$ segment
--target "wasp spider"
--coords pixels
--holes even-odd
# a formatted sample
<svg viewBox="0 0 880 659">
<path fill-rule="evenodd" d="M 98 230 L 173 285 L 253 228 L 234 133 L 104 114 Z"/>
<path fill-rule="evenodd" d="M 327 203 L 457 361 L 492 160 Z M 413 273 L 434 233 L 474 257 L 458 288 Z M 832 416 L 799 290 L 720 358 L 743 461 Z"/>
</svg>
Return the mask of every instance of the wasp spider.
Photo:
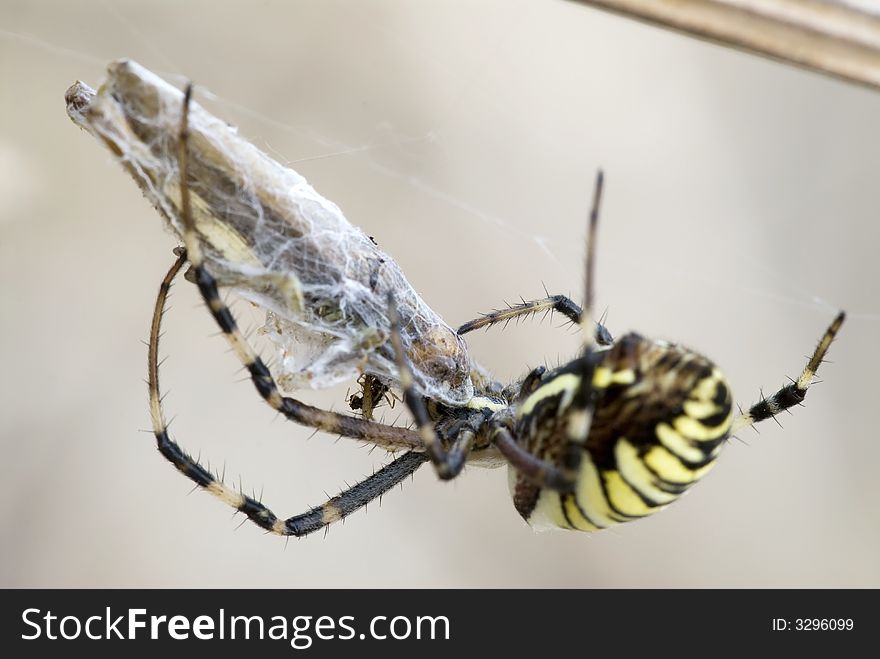
<svg viewBox="0 0 880 659">
<path fill-rule="evenodd" d="M 363 384 L 363 395 L 351 398 L 352 406 L 362 408 L 361 418 L 325 411 L 281 394 L 266 364 L 253 352 L 218 293 L 217 283 L 205 267 L 192 218 L 187 183 L 187 123 L 190 89 L 184 99 L 179 145 L 184 244 L 161 286 L 152 321 L 149 360 L 151 414 L 159 451 L 183 474 L 272 534 L 302 536 L 327 527 L 382 495 L 429 461 L 441 479 L 454 479 L 469 460 L 493 453 L 507 462 L 514 507 L 529 524 L 592 531 L 650 515 L 674 501 L 710 470 L 731 434 L 801 403 L 845 316 L 841 311 L 830 324 L 798 378 L 743 412 L 735 413 L 730 388 L 722 372 L 709 359 L 682 346 L 629 333 L 615 340 L 602 325 L 592 322 L 594 249 L 603 175 L 597 177 L 588 231 L 584 309 L 564 296 L 553 296 L 490 313 L 459 327 L 459 335 L 540 311 L 556 310 L 581 327 L 583 343 L 579 356 L 555 370 L 537 367 L 522 380 L 503 387 L 494 383 L 482 384 L 467 405 L 453 407 L 425 397 L 417 390 L 401 344 L 399 321 L 393 299 L 387 300 L 402 399 L 416 421 L 415 430 L 373 422 L 371 410 L 387 392 L 387 386 L 367 379 Z M 288 518 L 280 518 L 261 502 L 225 485 L 169 437 L 159 394 L 157 355 L 161 318 L 170 284 L 187 260 L 204 301 L 262 398 L 274 409 L 293 421 L 319 430 L 361 440 L 402 454 L 371 476 L 319 506 Z"/>
</svg>

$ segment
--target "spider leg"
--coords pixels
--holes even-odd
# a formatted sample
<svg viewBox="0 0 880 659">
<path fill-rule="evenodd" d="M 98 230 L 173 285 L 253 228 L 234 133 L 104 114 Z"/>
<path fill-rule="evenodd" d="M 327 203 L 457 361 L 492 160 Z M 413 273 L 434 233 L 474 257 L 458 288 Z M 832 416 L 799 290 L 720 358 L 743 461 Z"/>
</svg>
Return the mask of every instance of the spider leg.
<svg viewBox="0 0 880 659">
<path fill-rule="evenodd" d="M 540 487 L 547 488 L 561 492 L 570 492 L 574 490 L 575 481 L 559 467 L 537 457 L 518 444 L 507 429 L 502 426 L 495 426 L 491 431 L 492 441 L 511 466 Z"/>
<path fill-rule="evenodd" d="M 574 324 L 580 325 L 582 316 L 582 308 L 565 295 L 558 294 L 535 300 L 527 301 L 485 314 L 480 317 L 467 322 L 460 326 L 456 332 L 460 335 L 482 328 L 488 328 L 499 323 L 506 323 L 513 319 L 523 316 L 533 315 L 543 312 L 555 311 L 563 314 Z M 613 338 L 609 331 L 601 322 L 596 322 L 595 339 L 599 345 L 609 345 L 613 344 Z"/>
<path fill-rule="evenodd" d="M 837 334 L 845 319 L 845 314 L 841 310 L 826 330 L 816 347 L 811 357 L 798 378 L 769 396 L 763 397 L 760 401 L 749 408 L 748 412 L 742 413 L 734 420 L 731 430 L 731 434 L 762 421 L 774 417 L 781 412 L 801 403 L 804 399 L 808 389 L 833 340 Z"/>
<path fill-rule="evenodd" d="M 602 357 L 594 351 L 594 334 L 592 329 L 593 279 L 597 222 L 603 183 L 603 175 L 600 169 L 597 175 L 588 227 L 585 273 L 585 304 L 579 320 L 584 339 L 582 356 L 570 364 L 580 379 L 565 410 L 565 448 L 557 462 L 551 463 L 529 452 L 527 448 L 519 444 L 504 426 L 496 425 L 490 429 L 493 443 L 515 469 L 535 484 L 563 493 L 568 497 L 573 496 L 575 485 L 580 475 L 581 464 L 586 442 L 591 429 L 596 389 L 593 382 L 596 366 Z M 542 373 L 538 370 L 528 376 L 525 382 L 539 391 L 538 385 Z"/>
<path fill-rule="evenodd" d="M 408 429 L 395 427 L 319 409 L 289 397 L 282 396 L 269 369 L 246 341 L 229 309 L 220 298 L 216 281 L 205 267 L 190 204 L 190 194 L 188 182 L 188 117 L 192 88 L 191 84 L 186 88 L 181 119 L 178 156 L 180 173 L 181 215 L 186 253 L 197 285 L 205 303 L 237 357 L 249 372 L 257 391 L 271 407 L 293 421 L 330 433 L 367 441 L 387 449 L 421 448 L 420 434 Z"/>
<path fill-rule="evenodd" d="M 592 328 L 592 316 L 594 299 L 593 280 L 598 219 L 604 180 L 604 173 L 599 169 L 596 179 L 588 225 L 587 240 L 587 250 L 585 263 L 584 302 L 584 307 L 579 320 L 583 335 L 584 349 L 585 354 L 591 351 L 594 335 Z"/>
<path fill-rule="evenodd" d="M 416 387 L 403 348 L 400 333 L 400 323 L 393 297 L 389 293 L 388 317 L 391 324 L 391 333 L 390 338 L 395 355 L 404 402 L 416 421 L 422 444 L 433 465 L 438 476 L 445 481 L 455 478 L 462 470 L 472 449 L 475 438 L 475 433 L 465 427 L 459 431 L 449 451 L 445 450 L 430 418 L 424 401 Z"/>
<path fill-rule="evenodd" d="M 566 449 L 562 459 L 562 470 L 565 483 L 573 486 L 579 475 L 584 447 L 590 431 L 595 403 L 595 390 L 593 384 L 596 360 L 593 356 L 594 350 L 594 333 L 592 327 L 592 313 L 594 298 L 593 279 L 597 228 L 604 178 L 602 170 L 599 170 L 596 178 L 588 226 L 585 266 L 584 305 L 580 323 L 583 340 L 583 353 L 580 359 L 581 365 L 580 382 L 566 412 Z"/>
<path fill-rule="evenodd" d="M 280 519 L 260 501 L 226 485 L 222 478 L 218 478 L 180 447 L 169 435 L 160 396 L 158 355 L 161 324 L 168 292 L 174 279 L 187 260 L 186 250 L 177 249 L 178 257 L 163 279 L 156 302 L 151 327 L 148 358 L 148 380 L 152 423 L 159 452 L 181 472 L 197 485 L 244 514 L 257 525 L 273 534 L 303 536 L 324 528 L 358 510 L 370 502 L 380 497 L 405 479 L 429 459 L 424 452 L 410 451 L 397 458 L 372 475 L 324 503 L 301 514 L 285 519 Z"/>
</svg>

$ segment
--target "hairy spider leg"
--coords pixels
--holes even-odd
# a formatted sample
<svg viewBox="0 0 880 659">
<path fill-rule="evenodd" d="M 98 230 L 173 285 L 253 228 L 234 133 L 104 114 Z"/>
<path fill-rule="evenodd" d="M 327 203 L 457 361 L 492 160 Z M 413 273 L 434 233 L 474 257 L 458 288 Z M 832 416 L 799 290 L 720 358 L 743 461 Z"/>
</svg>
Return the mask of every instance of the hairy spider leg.
<svg viewBox="0 0 880 659">
<path fill-rule="evenodd" d="M 567 445 L 559 465 L 550 463 L 531 454 L 515 440 L 507 428 L 501 425 L 495 425 L 492 430 L 493 442 L 513 467 L 538 485 L 569 494 L 574 491 L 580 469 L 585 443 L 589 435 L 595 403 L 593 380 L 597 360 L 594 355 L 594 332 L 592 328 L 593 280 L 597 226 L 604 178 L 601 169 L 597 174 L 588 226 L 585 275 L 584 309 L 579 311 L 578 320 L 584 337 L 583 354 L 574 362 L 580 370 L 580 383 L 573 395 L 572 401 L 568 408 L 565 440 Z M 598 332 L 597 343 L 603 343 L 603 334 Z"/>
<path fill-rule="evenodd" d="M 802 403 L 819 367 L 845 319 L 845 312 L 840 311 L 828 327 L 818 343 L 812 355 L 797 380 L 785 385 L 772 395 L 765 397 L 749 408 L 748 412 L 740 414 L 734 421 L 731 430 L 731 434 L 770 418 L 774 417 L 783 411 Z"/>
<path fill-rule="evenodd" d="M 580 384 L 569 407 L 565 452 L 560 465 L 552 464 L 533 455 L 520 445 L 503 425 L 496 424 L 491 431 L 494 444 L 513 467 L 538 485 L 562 492 L 572 493 L 578 477 L 585 443 L 590 431 L 594 401 L 593 376 L 597 359 L 593 359 L 594 343 L 609 345 L 613 343 L 610 333 L 599 322 L 594 334 L 592 316 L 594 295 L 593 288 L 596 235 L 604 178 L 601 169 L 597 174 L 588 225 L 585 270 L 584 308 L 580 308 L 565 296 L 554 296 L 502 310 L 467 323 L 460 328 L 460 333 L 545 309 L 558 310 L 580 325 L 583 336 L 583 355 L 577 360 L 582 369 Z"/>
<path fill-rule="evenodd" d="M 510 305 L 506 308 L 494 310 L 479 317 L 465 323 L 458 328 L 457 333 L 462 335 L 475 330 L 483 328 L 487 329 L 500 323 L 506 324 L 513 320 L 521 317 L 543 313 L 558 312 L 564 314 L 574 325 L 581 325 L 582 308 L 565 295 L 558 294 L 543 298 L 529 301 L 522 300 L 519 304 Z M 600 345 L 606 346 L 613 344 L 613 338 L 607 327 L 600 321 L 595 324 L 595 340 Z"/>
<path fill-rule="evenodd" d="M 380 497 L 413 473 L 429 459 L 424 452 L 410 451 L 397 458 L 375 473 L 319 506 L 314 507 L 301 514 L 281 520 L 263 503 L 227 485 L 180 447 L 169 435 L 160 393 L 158 352 L 161 329 L 168 293 L 175 277 L 187 260 L 186 249 L 177 249 L 178 257 L 162 281 L 156 301 L 151 326 L 148 357 L 149 389 L 151 418 L 159 452 L 181 472 L 197 485 L 245 515 L 256 524 L 267 531 L 280 535 L 304 536 L 324 528 L 334 522 L 342 519 Z"/>
</svg>

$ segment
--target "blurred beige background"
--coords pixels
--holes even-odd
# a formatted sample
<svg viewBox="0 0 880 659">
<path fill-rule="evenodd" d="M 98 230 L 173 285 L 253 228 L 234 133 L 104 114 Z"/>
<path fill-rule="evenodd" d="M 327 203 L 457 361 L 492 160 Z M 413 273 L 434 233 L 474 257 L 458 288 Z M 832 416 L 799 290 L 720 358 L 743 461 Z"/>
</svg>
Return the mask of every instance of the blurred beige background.
<svg viewBox="0 0 880 659">
<path fill-rule="evenodd" d="M 880 502 L 878 409 L 880 94 L 557 0 L 212 2 L 3 2 L 0 7 L 0 354 L 3 367 L 0 424 L 0 586 L 551 586 L 880 586 Z M 218 501 L 191 488 L 155 451 L 147 410 L 145 340 L 155 291 L 175 244 L 139 191 L 103 149 L 64 115 L 63 92 L 77 78 L 97 85 L 106 62 L 125 55 L 174 81 L 196 80 L 203 103 L 277 158 L 292 165 L 396 258 L 425 299 L 453 326 L 517 296 L 536 297 L 546 288 L 580 297 L 584 226 L 594 172 L 601 165 L 608 173 L 599 244 L 598 296 L 615 334 L 631 329 L 682 342 L 713 357 L 725 368 L 743 405 L 795 375 L 838 306 L 851 314 L 804 408 L 732 443 L 717 468 L 684 499 L 660 515 L 601 534 L 532 533 L 509 503 L 504 470 L 470 469 L 452 484 L 440 484 L 428 467 L 378 505 L 321 535 L 286 544 L 236 520 Z M 277 420 L 242 377 L 191 286 L 180 284 L 168 318 L 163 379 L 176 439 L 258 493 L 282 515 L 297 513 L 382 464 L 381 454 Z M 469 348 L 503 379 L 572 354 L 577 338 L 556 319 L 472 337 Z M 313 403 L 344 408 L 344 389 L 303 395 Z M 245 326 L 259 320 L 238 304 Z"/>
</svg>

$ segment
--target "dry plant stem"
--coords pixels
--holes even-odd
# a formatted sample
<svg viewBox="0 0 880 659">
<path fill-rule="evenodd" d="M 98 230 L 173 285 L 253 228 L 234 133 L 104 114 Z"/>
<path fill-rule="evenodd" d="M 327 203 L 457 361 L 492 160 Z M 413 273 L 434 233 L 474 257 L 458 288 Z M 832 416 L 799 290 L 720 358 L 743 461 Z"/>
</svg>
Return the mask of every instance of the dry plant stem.
<svg viewBox="0 0 880 659">
<path fill-rule="evenodd" d="M 388 342 L 387 294 L 393 293 L 401 321 L 401 335 L 421 393 L 451 404 L 465 404 L 473 395 L 471 372 L 479 368 L 470 361 L 464 342 L 422 299 L 406 279 L 396 262 L 362 231 L 349 223 L 336 205 L 319 195 L 300 174 L 280 164 L 238 135 L 235 129 L 194 102 L 190 110 L 187 183 L 199 244 L 206 265 L 219 284 L 230 287 L 268 312 L 263 333 L 278 347 L 277 378 L 284 389 L 321 388 L 351 380 L 366 372 L 394 385 L 397 374 L 394 355 Z M 107 79 L 97 91 L 78 81 L 65 94 L 70 119 L 100 140 L 119 160 L 178 237 L 182 237 L 180 172 L 176 155 L 183 93 L 136 63 L 124 59 L 108 65 Z"/>
<path fill-rule="evenodd" d="M 704 39 L 769 57 L 873 88 L 880 88 L 880 2 L 870 9 L 867 2 L 856 3 L 836 0 L 573 0 L 676 30 Z"/>
</svg>

